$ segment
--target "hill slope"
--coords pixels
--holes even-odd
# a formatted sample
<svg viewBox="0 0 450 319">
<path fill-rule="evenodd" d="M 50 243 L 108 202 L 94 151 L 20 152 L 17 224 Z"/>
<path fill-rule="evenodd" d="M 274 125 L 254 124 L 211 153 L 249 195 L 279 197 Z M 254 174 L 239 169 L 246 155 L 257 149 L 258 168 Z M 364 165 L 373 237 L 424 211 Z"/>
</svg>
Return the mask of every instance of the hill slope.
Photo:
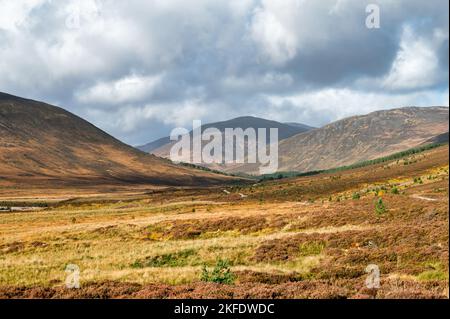
<svg viewBox="0 0 450 319">
<path fill-rule="evenodd" d="M 0 180 L 31 184 L 46 181 L 69 183 L 81 183 L 85 182 L 94 183 L 147 183 L 157 185 L 191 185 L 217 183 L 229 180 L 227 177 L 171 164 L 169 162 L 141 152 L 121 142 L 82 119 L 60 108 L 43 103 L 6 94 L 0 92 Z"/>
<path fill-rule="evenodd" d="M 378 111 L 366 115 L 350 117 L 307 132 L 296 135 L 281 141 L 279 147 L 279 171 L 307 171 L 327 169 L 356 163 L 356 162 L 378 158 L 434 141 L 439 135 L 444 134 L 439 140 L 445 139 L 445 134 L 449 127 L 449 107 L 407 107 L 398 109 Z M 224 171 L 253 173 L 258 174 L 257 166 L 246 164 L 232 167 Z"/>
<path fill-rule="evenodd" d="M 362 116 L 351 117 L 328 125 L 320 129 L 292 137 L 280 143 L 280 169 L 304 171 L 329 168 L 352 164 L 359 161 L 372 159 L 384 156 L 416 146 L 437 135 L 448 131 L 449 122 L 449 112 L 448 108 L 433 107 L 425 108 L 412 107 L 406 108 L 375 112 Z"/>
</svg>

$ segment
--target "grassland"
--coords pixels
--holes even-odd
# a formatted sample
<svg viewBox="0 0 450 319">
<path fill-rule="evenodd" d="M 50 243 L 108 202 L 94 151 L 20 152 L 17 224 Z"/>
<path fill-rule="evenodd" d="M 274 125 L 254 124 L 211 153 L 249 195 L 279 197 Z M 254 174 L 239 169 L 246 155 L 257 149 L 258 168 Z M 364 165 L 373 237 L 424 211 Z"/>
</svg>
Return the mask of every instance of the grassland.
<svg viewBox="0 0 450 319">
<path fill-rule="evenodd" d="M 57 190 L 27 190 L 0 189 L 0 206 L 6 207 L 0 214 L 0 298 L 28 297 L 33 298 L 81 297 L 86 298 L 184 298 L 188 297 L 217 298 L 448 298 L 448 172 L 449 168 L 448 145 L 417 153 L 413 153 L 349 170 L 342 170 L 272 181 L 223 187 L 193 188 L 147 189 L 142 185 L 136 188 Z M 231 278 L 228 284 L 202 281 L 202 272 L 213 270 L 219 260 L 225 261 Z M 76 264 L 80 269 L 81 289 L 67 289 L 65 285 L 67 264 Z M 368 289 L 364 283 L 368 275 L 365 270 L 369 264 L 377 264 L 381 273 L 380 289 Z M 11 211 L 15 205 L 30 206 L 29 211 Z"/>
</svg>

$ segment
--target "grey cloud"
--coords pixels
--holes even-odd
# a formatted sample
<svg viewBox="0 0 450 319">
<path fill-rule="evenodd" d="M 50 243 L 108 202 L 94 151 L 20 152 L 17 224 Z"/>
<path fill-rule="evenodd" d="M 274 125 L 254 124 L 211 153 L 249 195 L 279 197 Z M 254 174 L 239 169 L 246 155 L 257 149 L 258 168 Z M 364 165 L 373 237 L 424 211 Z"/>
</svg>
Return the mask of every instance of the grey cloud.
<svg viewBox="0 0 450 319">
<path fill-rule="evenodd" d="M 372 106 L 366 105 L 364 111 L 384 107 L 443 102 L 448 93 L 448 1 L 442 0 L 362 1 L 358 0 L 214 1 L 142 1 L 94 0 L 48 1 L 42 0 L 30 9 L 8 9 L 8 19 L 0 15 L 0 90 L 58 104 L 85 118 L 126 142 L 133 144 L 144 143 L 168 133 L 171 127 L 182 124 L 188 125 L 192 115 L 199 115 L 203 121 L 217 121 L 241 115 L 256 115 L 284 121 L 297 121 L 317 125 L 363 111 L 354 100 L 359 98 L 370 101 Z M 419 62 L 427 61 L 426 53 L 437 57 L 438 67 L 429 68 L 431 81 L 415 80 L 416 72 L 389 75 L 402 52 L 401 45 L 406 25 L 412 29 L 412 41 L 418 40 L 425 55 Z M 381 6 L 381 30 L 365 29 L 365 4 L 374 2 Z M 67 27 L 67 20 L 75 8 L 80 12 L 80 29 Z M 407 79 L 410 85 L 406 88 L 394 82 Z M 135 88 L 127 87 L 129 78 L 135 78 Z M 436 40 L 435 32 L 440 32 L 441 39 Z M 150 83 L 154 77 L 161 80 Z"/>
</svg>

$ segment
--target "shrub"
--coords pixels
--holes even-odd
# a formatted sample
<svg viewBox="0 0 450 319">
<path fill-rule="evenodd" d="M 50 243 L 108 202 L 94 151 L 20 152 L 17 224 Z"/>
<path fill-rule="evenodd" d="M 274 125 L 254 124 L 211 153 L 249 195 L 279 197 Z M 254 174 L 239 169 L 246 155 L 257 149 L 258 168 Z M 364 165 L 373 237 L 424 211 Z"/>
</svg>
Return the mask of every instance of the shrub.
<svg viewBox="0 0 450 319">
<path fill-rule="evenodd" d="M 353 200 L 357 200 L 360 199 L 360 194 L 358 192 L 354 192 L 356 193 L 353 193 L 352 198 Z"/>
<path fill-rule="evenodd" d="M 233 284 L 235 279 L 235 275 L 231 271 L 228 260 L 218 259 L 213 270 L 211 272 L 204 264 L 202 271 L 201 277 L 201 281 L 207 282 L 211 282 L 223 284 Z"/>
<path fill-rule="evenodd" d="M 376 200 L 375 207 L 375 212 L 379 215 L 380 215 L 386 212 L 386 208 L 384 203 L 382 199 L 383 198 L 378 198 L 378 200 Z"/>
<path fill-rule="evenodd" d="M 391 193 L 394 194 L 399 194 L 399 191 L 397 187 L 393 187 L 391 190 Z"/>
</svg>

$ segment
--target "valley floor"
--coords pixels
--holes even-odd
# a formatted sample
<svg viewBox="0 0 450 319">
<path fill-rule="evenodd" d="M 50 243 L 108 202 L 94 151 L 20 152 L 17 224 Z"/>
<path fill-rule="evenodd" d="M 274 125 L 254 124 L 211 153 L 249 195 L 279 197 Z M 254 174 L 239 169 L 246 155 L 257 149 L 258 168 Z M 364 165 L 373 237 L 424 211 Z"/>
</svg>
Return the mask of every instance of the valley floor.
<svg viewBox="0 0 450 319">
<path fill-rule="evenodd" d="M 448 298 L 448 251 L 449 247 L 448 172 L 449 168 L 448 145 L 422 153 L 408 156 L 402 159 L 352 170 L 247 185 L 191 189 L 138 189 L 68 191 L 32 190 L 29 196 L 23 189 L 17 192 L 10 188 L 0 189 L 0 232 L 0 298 L 294 298 Z M 211 272 L 219 259 L 229 265 L 230 283 L 205 282 L 204 267 Z M 68 274 L 64 271 L 69 263 L 80 268 L 80 289 L 69 289 L 64 285 Z M 380 271 L 380 289 L 366 288 L 368 265 L 376 265 Z M 23 205 L 28 202 L 29 211 L 11 211 L 11 207 Z"/>
</svg>

